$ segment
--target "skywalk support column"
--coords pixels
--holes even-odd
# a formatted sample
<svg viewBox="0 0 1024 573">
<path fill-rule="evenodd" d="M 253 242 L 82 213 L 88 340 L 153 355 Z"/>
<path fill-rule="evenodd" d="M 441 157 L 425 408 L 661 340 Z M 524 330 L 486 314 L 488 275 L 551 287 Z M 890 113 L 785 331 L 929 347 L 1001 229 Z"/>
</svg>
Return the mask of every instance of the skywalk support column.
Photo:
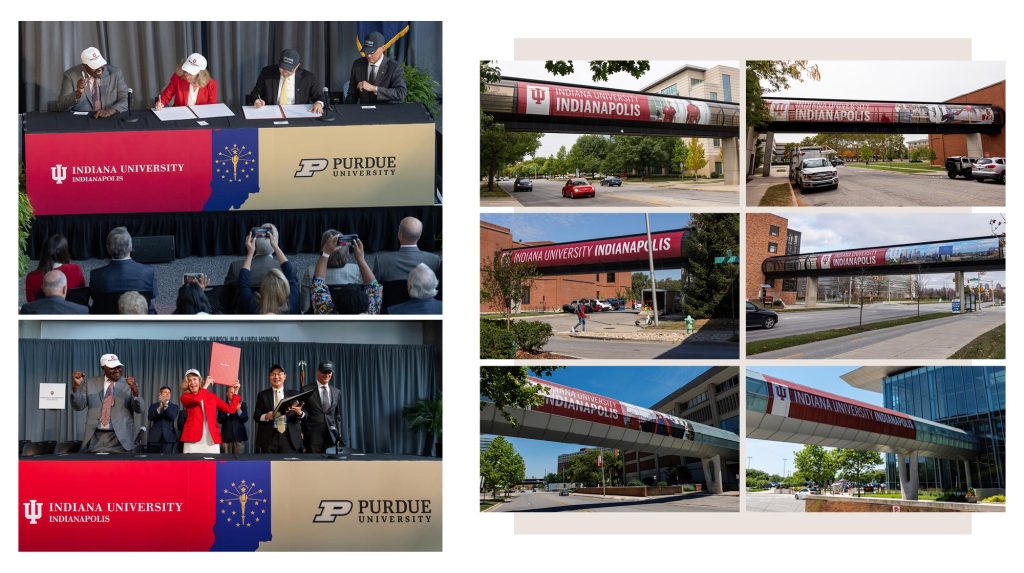
<svg viewBox="0 0 1024 573">
<path fill-rule="evenodd" d="M 766 137 L 763 158 L 762 176 L 766 177 L 770 176 L 771 164 L 773 157 L 774 135 L 772 132 L 767 132 Z"/>
<path fill-rule="evenodd" d="M 964 472 L 965 470 L 967 488 L 969 489 L 973 487 L 972 484 L 972 478 L 971 474 L 969 460 L 963 460 Z"/>
<path fill-rule="evenodd" d="M 965 312 L 964 285 L 964 276 L 963 271 L 956 271 L 954 275 L 954 281 L 955 297 L 960 300 L 961 312 Z"/>
<path fill-rule="evenodd" d="M 918 468 L 918 454 L 915 450 L 910 452 L 902 452 L 898 454 L 899 461 L 898 465 L 902 498 L 905 500 L 918 500 L 919 481 Z M 905 457 L 909 457 L 909 466 L 904 460 Z"/>
<path fill-rule="evenodd" d="M 721 140 L 721 154 L 723 163 L 722 167 L 723 171 L 724 183 L 727 185 L 738 185 L 740 181 L 740 167 L 739 154 L 738 137 L 726 137 Z"/>
<path fill-rule="evenodd" d="M 805 308 L 815 308 L 816 306 L 819 277 L 808 277 L 806 283 Z"/>
<path fill-rule="evenodd" d="M 722 483 L 721 456 L 717 455 L 710 458 L 702 458 L 702 463 L 705 479 L 707 483 L 709 493 L 720 494 L 724 491 Z"/>
<path fill-rule="evenodd" d="M 967 156 L 975 158 L 980 158 L 984 157 L 981 135 L 980 133 L 971 133 L 965 134 L 965 138 L 967 151 Z"/>
</svg>

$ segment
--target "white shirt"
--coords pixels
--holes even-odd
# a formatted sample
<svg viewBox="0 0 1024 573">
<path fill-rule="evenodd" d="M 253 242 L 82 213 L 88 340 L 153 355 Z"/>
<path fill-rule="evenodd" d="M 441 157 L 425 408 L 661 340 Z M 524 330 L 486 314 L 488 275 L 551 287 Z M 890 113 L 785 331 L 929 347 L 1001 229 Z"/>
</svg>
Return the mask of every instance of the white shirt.
<svg viewBox="0 0 1024 573">
<path fill-rule="evenodd" d="M 199 91 L 199 86 L 192 84 L 190 84 L 190 88 L 189 92 L 188 103 L 189 106 L 196 104 L 197 98 Z"/>
<path fill-rule="evenodd" d="M 376 83 L 377 79 L 376 75 L 379 74 L 379 68 L 383 61 L 383 56 L 376 64 L 371 64 L 368 60 L 367 78 L 368 82 L 372 75 L 374 79 L 373 85 L 377 85 Z"/>
</svg>

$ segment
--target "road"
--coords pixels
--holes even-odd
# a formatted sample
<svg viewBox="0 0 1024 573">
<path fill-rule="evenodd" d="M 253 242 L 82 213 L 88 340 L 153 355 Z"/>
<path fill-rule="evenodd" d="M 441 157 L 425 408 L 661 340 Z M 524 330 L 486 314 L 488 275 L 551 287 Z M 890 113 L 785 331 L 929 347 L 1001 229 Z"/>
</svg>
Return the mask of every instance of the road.
<svg viewBox="0 0 1024 573">
<path fill-rule="evenodd" d="M 739 345 L 735 343 L 693 343 L 669 344 L 657 342 L 593 339 L 553 336 L 545 347 L 544 351 L 581 358 L 600 359 L 739 359 Z"/>
<path fill-rule="evenodd" d="M 737 512 L 739 508 L 739 499 L 737 495 L 715 495 L 703 493 L 694 493 L 678 496 L 669 496 L 637 500 L 622 499 L 617 496 L 609 499 L 587 495 L 571 494 L 567 496 L 561 496 L 556 492 L 532 492 L 520 494 L 511 501 L 503 503 L 492 511 L 499 512 L 563 512 L 567 511 L 636 512 Z"/>
<path fill-rule="evenodd" d="M 663 183 L 655 184 L 624 182 L 622 187 L 601 187 L 598 181 L 592 182 L 596 192 L 595 197 L 573 199 L 562 197 L 561 192 L 564 180 L 533 180 L 533 192 L 512 192 L 513 181 L 504 181 L 495 183 L 525 207 L 652 207 L 675 206 L 719 206 L 738 207 L 739 199 L 739 190 L 719 190 L 717 185 L 694 185 L 692 189 L 681 189 L 665 187 Z"/>
<path fill-rule="evenodd" d="M 745 495 L 746 511 L 757 512 L 804 512 L 806 503 L 804 500 L 796 500 L 793 493 L 776 493 L 772 490 L 765 490 L 761 491 L 748 491 Z"/>
<path fill-rule="evenodd" d="M 946 359 L 975 338 L 1004 323 L 1006 319 L 1005 307 L 993 307 L 982 311 L 861 333 L 782 349 L 754 355 L 758 358 L 818 359 Z"/>
<path fill-rule="evenodd" d="M 838 166 L 840 182 L 838 189 L 800 192 L 796 193 L 799 202 L 806 206 L 1005 206 L 1005 186 L 995 183 L 974 181 L 961 178 L 950 180 L 943 171 L 940 175 L 911 174 L 846 166 Z"/>
<path fill-rule="evenodd" d="M 859 307 L 837 309 L 796 311 L 779 313 L 779 321 L 773 329 L 752 328 L 747 331 L 746 338 L 749 342 L 838 328 L 858 326 L 860 313 Z M 878 303 L 864 306 L 863 319 L 864 324 L 906 317 L 917 316 L 918 305 Z M 921 315 L 937 312 L 951 312 L 951 302 L 922 304 L 920 310 Z"/>
</svg>

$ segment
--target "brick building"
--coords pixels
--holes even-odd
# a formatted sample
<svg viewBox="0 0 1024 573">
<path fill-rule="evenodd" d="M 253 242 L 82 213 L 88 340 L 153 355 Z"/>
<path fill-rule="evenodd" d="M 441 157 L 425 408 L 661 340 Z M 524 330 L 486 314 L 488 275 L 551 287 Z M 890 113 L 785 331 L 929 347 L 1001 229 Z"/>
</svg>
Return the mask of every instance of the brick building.
<svg viewBox="0 0 1024 573">
<path fill-rule="evenodd" d="M 556 276 L 542 276 L 536 279 L 528 294 L 526 292 L 519 308 L 524 311 L 541 311 L 560 310 L 562 305 L 579 298 L 596 298 L 601 299 L 614 298 L 632 288 L 631 272 L 596 272 Z M 513 241 L 511 229 L 480 220 L 480 269 L 487 265 L 496 250 L 553 244 L 551 241 L 527 242 Z M 480 303 L 480 310 L 484 312 L 496 310 L 486 303 Z"/>
<path fill-rule="evenodd" d="M 930 134 L 929 143 L 937 158 L 931 163 L 935 165 L 945 165 L 945 157 L 968 155 L 967 136 L 963 134 Z M 979 89 L 950 99 L 945 102 L 958 104 L 971 103 L 981 103 L 994 105 L 1006 110 L 1006 86 L 1004 80 Z M 995 135 L 981 134 L 982 157 L 1006 157 L 1006 151 L 1005 128 Z"/>
<path fill-rule="evenodd" d="M 762 213 L 747 214 L 746 227 L 746 271 L 745 296 L 746 300 L 758 301 L 762 300 L 762 295 L 770 296 L 775 300 L 781 299 L 786 305 L 795 304 L 798 289 L 797 278 L 767 280 L 762 271 L 762 262 L 768 257 L 780 255 L 800 254 L 801 232 L 788 229 L 788 219 L 771 214 Z M 766 289 L 761 285 L 770 285 Z"/>
</svg>

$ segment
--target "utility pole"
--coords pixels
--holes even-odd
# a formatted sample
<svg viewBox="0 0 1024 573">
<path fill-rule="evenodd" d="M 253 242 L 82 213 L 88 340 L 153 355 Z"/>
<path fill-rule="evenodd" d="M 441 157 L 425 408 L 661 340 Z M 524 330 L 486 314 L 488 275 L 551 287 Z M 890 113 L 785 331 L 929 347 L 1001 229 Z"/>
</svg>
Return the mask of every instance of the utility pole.
<svg viewBox="0 0 1024 573">
<path fill-rule="evenodd" d="M 653 323 L 657 327 L 659 323 L 657 297 L 657 293 L 653 257 L 653 244 L 651 236 L 649 213 L 645 213 L 645 218 L 647 238 L 647 245 L 651 283 L 652 297 Z"/>
</svg>

